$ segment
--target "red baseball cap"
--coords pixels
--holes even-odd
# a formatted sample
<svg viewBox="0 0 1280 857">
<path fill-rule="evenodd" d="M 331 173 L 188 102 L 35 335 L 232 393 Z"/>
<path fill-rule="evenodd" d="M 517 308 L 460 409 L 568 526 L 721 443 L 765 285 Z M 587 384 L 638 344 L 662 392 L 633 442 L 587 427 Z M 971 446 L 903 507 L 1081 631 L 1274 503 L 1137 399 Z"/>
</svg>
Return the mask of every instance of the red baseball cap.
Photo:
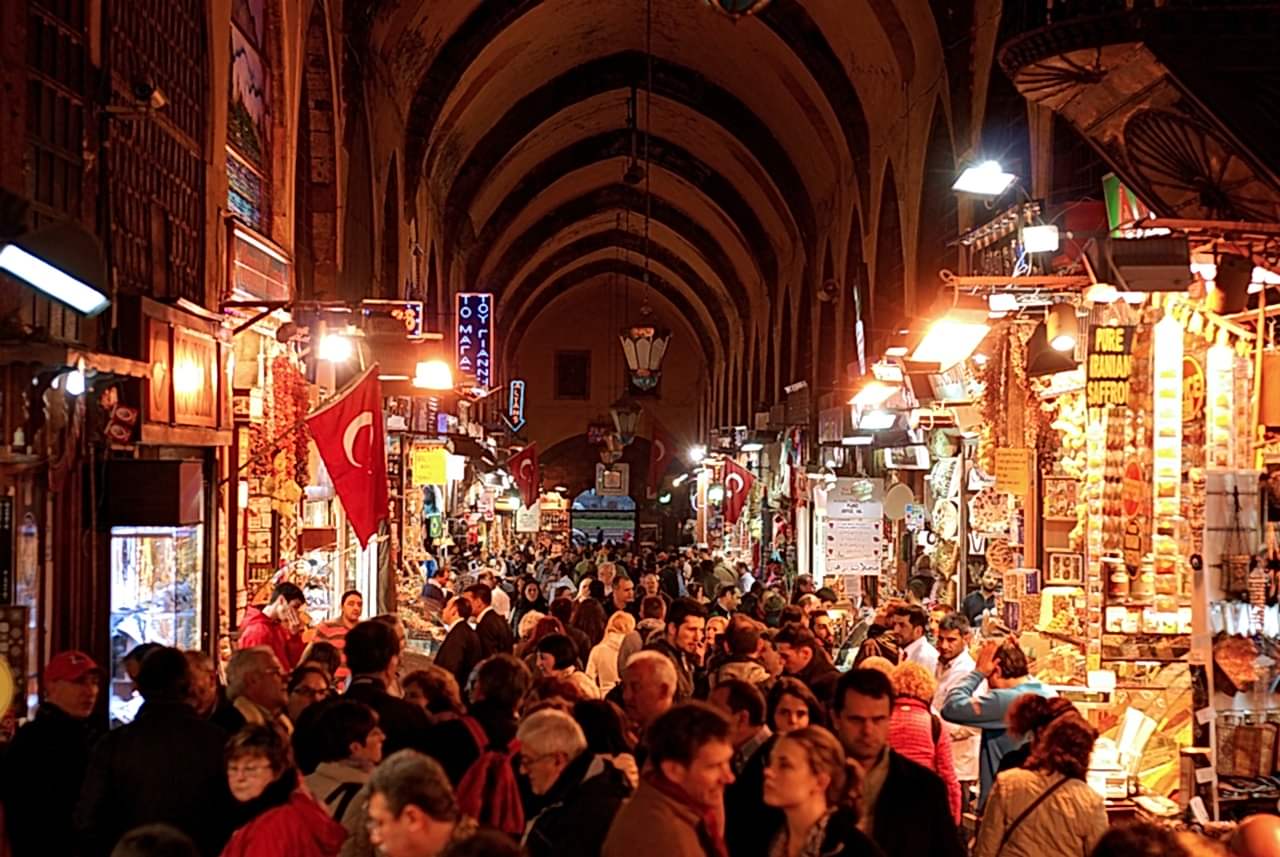
<svg viewBox="0 0 1280 857">
<path fill-rule="evenodd" d="M 73 650 L 68 650 L 55 655 L 46 665 L 44 673 L 44 682 L 49 683 L 60 681 L 77 681 L 90 672 L 94 672 L 102 677 L 104 671 L 85 653 Z"/>
</svg>

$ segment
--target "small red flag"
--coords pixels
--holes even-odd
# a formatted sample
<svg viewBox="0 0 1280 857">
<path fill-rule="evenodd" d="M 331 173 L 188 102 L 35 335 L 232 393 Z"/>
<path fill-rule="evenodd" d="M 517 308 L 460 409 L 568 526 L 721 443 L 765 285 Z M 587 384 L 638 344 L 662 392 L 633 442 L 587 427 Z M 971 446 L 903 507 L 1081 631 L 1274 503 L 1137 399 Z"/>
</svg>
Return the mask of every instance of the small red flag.
<svg viewBox="0 0 1280 857">
<path fill-rule="evenodd" d="M 532 507 L 539 497 L 540 473 L 537 446 L 535 442 L 507 460 L 506 468 L 515 480 L 521 494 L 523 507 Z"/>
<path fill-rule="evenodd" d="M 353 382 L 347 390 L 306 417 L 306 423 L 358 540 L 365 547 L 377 530 L 379 522 L 388 518 L 388 486 L 386 474 L 386 448 L 380 384 L 375 363 Z"/>
<path fill-rule="evenodd" d="M 725 498 L 723 508 L 726 521 L 730 524 L 736 524 L 740 517 L 754 485 L 755 479 L 751 472 L 732 459 L 727 459 L 724 478 Z"/>
<path fill-rule="evenodd" d="M 648 467 L 648 485 L 651 491 L 656 493 L 661 485 L 661 480 L 667 471 L 676 451 L 675 444 L 675 439 L 662 425 L 655 420 L 650 448 Z"/>
</svg>

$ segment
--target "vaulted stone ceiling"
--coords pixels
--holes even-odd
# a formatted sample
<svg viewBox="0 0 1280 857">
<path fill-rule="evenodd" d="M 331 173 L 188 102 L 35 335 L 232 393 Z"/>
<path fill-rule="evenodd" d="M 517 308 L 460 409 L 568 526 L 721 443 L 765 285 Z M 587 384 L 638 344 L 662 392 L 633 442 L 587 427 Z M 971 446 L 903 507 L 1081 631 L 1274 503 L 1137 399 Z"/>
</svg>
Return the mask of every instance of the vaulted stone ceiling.
<svg viewBox="0 0 1280 857">
<path fill-rule="evenodd" d="M 863 101 L 886 114 L 921 65 L 908 21 L 891 0 L 773 0 L 759 15 L 734 20 L 697 0 L 435 0 L 413 3 L 383 0 L 369 28 L 369 47 L 388 78 L 403 127 L 403 196 L 409 219 L 427 202 L 446 286 L 454 290 L 487 289 L 498 295 L 498 322 L 509 354 L 530 321 L 557 293 L 603 274 L 641 280 L 644 272 L 644 214 L 651 211 L 649 283 L 679 308 L 697 331 L 709 365 L 762 363 L 754 346 L 777 328 L 781 305 L 823 277 L 823 254 L 862 239 L 847 230 L 878 192 L 871 126 Z M 649 183 L 627 184 L 623 177 L 635 144 L 642 160 L 648 130 Z M 943 55 L 928 5 L 905 4 L 925 19 L 934 63 Z M 639 143 L 634 143 L 627 118 L 632 97 L 638 101 Z"/>
</svg>

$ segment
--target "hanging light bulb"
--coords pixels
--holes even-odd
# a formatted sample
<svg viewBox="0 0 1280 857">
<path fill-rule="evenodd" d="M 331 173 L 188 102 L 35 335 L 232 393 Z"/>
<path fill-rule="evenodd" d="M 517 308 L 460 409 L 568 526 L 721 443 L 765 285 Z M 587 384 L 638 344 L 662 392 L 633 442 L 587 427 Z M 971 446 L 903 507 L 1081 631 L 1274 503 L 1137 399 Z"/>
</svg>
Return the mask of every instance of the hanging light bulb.
<svg viewBox="0 0 1280 857">
<path fill-rule="evenodd" d="M 1046 333 L 1049 344 L 1055 350 L 1061 352 L 1069 352 L 1075 349 L 1078 333 L 1078 323 L 1074 306 L 1066 303 L 1058 303 L 1051 307 L 1046 318 Z"/>
</svg>

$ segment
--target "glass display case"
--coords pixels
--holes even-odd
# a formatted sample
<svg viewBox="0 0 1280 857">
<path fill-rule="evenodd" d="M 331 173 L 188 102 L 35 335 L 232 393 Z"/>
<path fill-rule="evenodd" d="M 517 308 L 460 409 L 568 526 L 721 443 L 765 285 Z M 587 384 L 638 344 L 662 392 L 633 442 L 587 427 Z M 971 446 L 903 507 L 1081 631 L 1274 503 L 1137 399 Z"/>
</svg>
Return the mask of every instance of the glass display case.
<svg viewBox="0 0 1280 857">
<path fill-rule="evenodd" d="M 111 564 L 111 695 L 109 706 L 113 726 L 131 722 L 142 702 L 124 665 L 124 657 L 139 644 L 152 643 L 186 649 L 199 649 L 201 645 L 203 542 L 203 525 L 180 527 L 112 527 L 110 548 Z"/>
</svg>

